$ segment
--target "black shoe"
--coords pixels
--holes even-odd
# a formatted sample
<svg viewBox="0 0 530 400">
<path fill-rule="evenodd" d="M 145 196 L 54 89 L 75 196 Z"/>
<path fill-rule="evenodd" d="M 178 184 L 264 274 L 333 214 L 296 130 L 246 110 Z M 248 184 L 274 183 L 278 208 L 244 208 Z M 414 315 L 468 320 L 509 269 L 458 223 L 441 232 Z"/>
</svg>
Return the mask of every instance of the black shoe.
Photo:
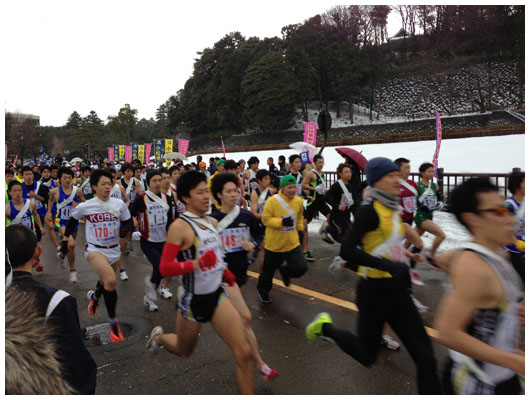
<svg viewBox="0 0 530 400">
<path fill-rule="evenodd" d="M 258 298 L 262 304 L 271 304 L 272 302 L 270 298 L 268 293 L 260 291 L 259 287 L 257 290 L 257 294 Z"/>
<path fill-rule="evenodd" d="M 281 276 L 285 286 L 288 287 L 290 284 L 290 278 L 288 275 L 288 270 L 284 267 L 280 267 L 279 270 Z"/>
<path fill-rule="evenodd" d="M 313 257 L 309 251 L 305 251 L 307 252 L 304 252 L 304 256 L 307 261 L 315 261 L 315 257 Z"/>
<path fill-rule="evenodd" d="M 437 270 L 439 270 L 441 269 L 439 265 L 437 264 L 436 263 L 433 259 L 434 258 L 428 257 L 426 258 L 427 262 L 431 265 L 431 267 Z"/>
</svg>

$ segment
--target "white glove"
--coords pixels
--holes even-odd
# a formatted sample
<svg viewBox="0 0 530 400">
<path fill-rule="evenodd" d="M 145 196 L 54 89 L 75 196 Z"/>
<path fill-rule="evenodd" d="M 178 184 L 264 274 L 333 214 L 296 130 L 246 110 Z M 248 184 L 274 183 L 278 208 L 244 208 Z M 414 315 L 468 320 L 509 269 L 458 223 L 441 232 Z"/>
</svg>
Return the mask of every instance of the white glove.
<svg viewBox="0 0 530 400">
<path fill-rule="evenodd" d="M 140 241 L 141 235 L 141 233 L 137 231 L 136 231 L 132 233 L 132 240 L 135 241 Z"/>
<path fill-rule="evenodd" d="M 445 205 L 444 202 L 440 201 L 437 204 L 436 210 L 437 208 L 437 210 L 441 210 L 443 209 Z"/>
<path fill-rule="evenodd" d="M 342 268 L 344 263 L 344 261 L 340 256 L 336 256 L 333 260 L 332 264 L 329 267 L 329 271 L 334 271 Z"/>
</svg>

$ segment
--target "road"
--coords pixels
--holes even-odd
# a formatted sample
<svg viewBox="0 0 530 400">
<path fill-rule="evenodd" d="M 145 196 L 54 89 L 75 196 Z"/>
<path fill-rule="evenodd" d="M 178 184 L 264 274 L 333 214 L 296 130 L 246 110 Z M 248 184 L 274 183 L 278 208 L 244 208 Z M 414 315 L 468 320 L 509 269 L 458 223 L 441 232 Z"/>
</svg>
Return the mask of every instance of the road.
<svg viewBox="0 0 530 400">
<path fill-rule="evenodd" d="M 318 312 L 329 312 L 337 326 L 354 331 L 357 315 L 353 304 L 357 277 L 351 271 L 343 270 L 330 273 L 328 267 L 333 257 L 338 254 L 339 246 L 326 244 L 317 237 L 310 237 L 310 248 L 318 260 L 309 264 L 309 269 L 305 276 L 292 281 L 292 285 L 286 289 L 278 279 L 271 294 L 272 304 L 263 306 L 256 297 L 257 262 L 250 267 L 248 283 L 241 289 L 253 316 L 253 325 L 264 361 L 279 371 L 279 376 L 271 383 L 263 382 L 256 369 L 256 394 L 280 395 L 413 394 L 417 393 L 414 364 L 405 349 L 391 351 L 382 346 L 377 362 L 372 368 L 365 368 L 340 350 L 336 345 L 322 340 L 310 341 L 305 337 L 304 328 Z M 175 296 L 170 300 L 158 299 L 159 311 L 150 313 L 143 304 L 144 288 L 144 277 L 150 273 L 152 267 L 145 258 L 138 243 L 134 243 L 134 252 L 122 258 L 129 277 L 127 281 L 117 281 L 118 301 L 117 314 L 126 336 L 125 342 L 101 344 L 97 337 L 87 340 L 88 347 L 98 366 L 97 395 L 144 395 L 237 394 L 233 357 L 227 347 L 209 324 L 203 324 L 197 347 L 189 360 L 181 359 L 163 350 L 154 358 L 145 351 L 145 343 L 152 328 L 160 324 L 166 332 L 174 332 L 176 324 Z M 81 326 L 89 335 L 100 323 L 106 332 L 107 316 L 103 301 L 97 314 L 91 317 L 87 310 L 86 292 L 95 287 L 97 276 L 84 257 L 84 225 L 81 225 L 76 251 L 76 264 L 79 282 L 75 284 L 68 283 L 69 273 L 59 267 L 50 239 L 46 235 L 42 242 L 44 250 L 41 259 L 46 271 L 34 273 L 35 278 L 44 283 L 67 291 L 77 299 Z M 431 269 L 427 264 L 419 264 L 417 269 L 425 284 L 423 288 L 415 288 L 415 296 L 431 309 L 422 315 L 426 326 L 431 328 L 435 310 L 443 293 L 444 272 Z M 433 342 L 439 370 L 447 353 L 446 349 Z M 176 293 L 178 279 L 173 279 L 170 285 L 171 292 Z"/>
</svg>

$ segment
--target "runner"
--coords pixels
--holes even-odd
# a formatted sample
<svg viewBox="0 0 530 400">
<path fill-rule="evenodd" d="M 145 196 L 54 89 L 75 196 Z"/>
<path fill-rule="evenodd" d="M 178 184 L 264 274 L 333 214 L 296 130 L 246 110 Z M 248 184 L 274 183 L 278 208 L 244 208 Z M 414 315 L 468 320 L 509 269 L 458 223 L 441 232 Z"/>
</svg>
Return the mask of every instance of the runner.
<svg viewBox="0 0 530 400">
<path fill-rule="evenodd" d="M 211 217 L 215 218 L 218 222 L 217 230 L 221 236 L 223 246 L 225 253 L 224 259 L 229 270 L 234 274 L 236 283 L 232 286 L 227 287 L 226 291 L 234 307 L 240 315 L 244 323 L 248 341 L 252 350 L 252 354 L 257 367 L 264 381 L 270 381 L 279 373 L 275 370 L 270 368 L 261 357 L 256 336 L 251 326 L 252 316 L 239 288 L 247 282 L 248 257 L 246 252 L 258 249 L 263 239 L 263 230 L 259 227 L 257 219 L 248 211 L 239 207 L 236 202 L 240 197 L 240 191 L 238 187 L 239 180 L 237 175 L 228 172 L 215 177 L 212 183 L 212 193 L 221 205 L 221 209 L 212 212 Z"/>
<path fill-rule="evenodd" d="M 224 159 L 219 159 L 216 164 L 215 163 L 216 168 L 215 172 L 208 178 L 207 183 L 207 188 L 210 193 L 211 199 L 211 209 L 213 210 L 221 207 L 211 195 L 211 184 L 213 177 L 220 174 L 225 172 L 224 167 L 224 163 L 227 161 Z"/>
<path fill-rule="evenodd" d="M 232 351 L 236 364 L 236 376 L 240 394 L 254 394 L 254 375 L 252 365 L 252 352 L 246 338 L 244 325 L 238 313 L 226 295 L 222 281 L 224 276 L 226 280 L 233 282 L 233 275 L 224 267 L 222 243 L 215 227 L 216 222 L 205 215 L 210 203 L 210 198 L 205 175 L 195 170 L 181 175 L 177 185 L 178 198 L 186 204 L 187 211 L 172 223 L 168 231 L 166 244 L 163 250 L 159 271 L 165 276 L 183 276 L 183 286 L 180 290 L 177 309 L 176 334 L 164 334 L 162 327 L 158 326 L 154 328 L 146 345 L 147 350 L 153 354 L 161 347 L 172 353 L 184 358 L 190 357 L 195 347 L 201 328 L 201 323 L 210 322 L 214 328 Z"/>
<path fill-rule="evenodd" d="M 77 229 L 78 221 L 83 218 L 86 220 L 86 235 L 85 256 L 89 264 L 93 267 L 99 278 L 95 290 L 88 290 L 87 297 L 89 302 L 88 311 L 93 316 L 97 312 L 99 299 L 103 295 L 109 318 L 110 337 L 113 342 L 120 342 L 124 340 L 116 314 L 116 307 L 118 298 L 116 290 L 116 271 L 118 267 L 120 258 L 119 239 L 120 220 L 132 231 L 132 220 L 128 209 L 123 201 L 110 197 L 112 186 L 112 177 L 109 171 L 97 169 L 90 174 L 90 181 L 95 197 L 75 207 L 72 211 L 63 236 L 61 252 L 65 255 L 68 250 L 68 241 L 71 234 Z"/>
<path fill-rule="evenodd" d="M 421 179 L 418 184 L 418 206 L 414 220 L 416 225 L 415 229 L 420 237 L 426 231 L 435 236 L 429 256 L 427 260 L 435 269 L 439 269 L 433 258 L 437 249 L 445 238 L 445 234 L 433 220 L 433 210 L 443 208 L 443 203 L 440 201 L 441 197 L 437 184 L 431 181 L 434 175 L 433 165 L 429 163 L 423 163 L 419 169 Z"/>
<path fill-rule="evenodd" d="M 322 170 L 324 165 L 324 158 L 320 155 L 315 155 L 313 159 L 314 168 L 309 171 L 304 177 L 302 183 L 302 188 L 309 191 L 309 195 L 305 198 L 309 199 L 304 212 L 304 232 L 303 249 L 304 255 L 308 261 L 314 261 L 315 259 L 309 251 L 308 246 L 309 239 L 308 230 L 308 225 L 312 220 L 313 218 L 318 217 L 320 211 L 329 222 L 330 210 L 325 201 L 325 194 L 326 190 L 324 174 Z M 327 243 L 334 244 L 333 239 L 332 241 L 323 230 L 320 237 Z"/>
<path fill-rule="evenodd" d="M 330 213 L 330 223 L 327 230 L 334 240 L 340 243 L 344 242 L 353 228 L 352 219 L 353 210 L 355 205 L 353 194 L 354 189 L 350 181 L 352 174 L 351 167 L 347 164 L 341 163 L 337 168 L 337 180 L 329 189 L 325 196 L 325 201 L 333 207 Z"/>
<path fill-rule="evenodd" d="M 41 235 L 45 235 L 45 230 L 41 222 L 40 216 L 38 214 L 36 204 L 28 199 L 23 199 L 23 185 L 15 179 L 8 184 L 8 191 L 11 198 L 5 208 L 6 226 L 18 224 L 26 226 L 37 235 L 36 230 L 38 229 Z M 42 265 L 40 270 L 42 271 Z"/>
<path fill-rule="evenodd" d="M 131 164 L 125 163 L 121 168 L 123 175 L 119 182 L 125 190 L 130 204 L 134 202 L 135 198 L 141 194 L 141 185 L 139 180 L 133 177 L 134 173 L 134 168 Z M 131 239 L 131 233 L 126 234 L 126 239 L 124 238 L 120 241 L 121 249 L 126 255 L 133 251 L 133 245 Z"/>
<path fill-rule="evenodd" d="M 417 199 L 418 191 L 416 182 L 408 178 L 410 174 L 410 160 L 403 158 L 399 158 L 394 161 L 398 166 L 400 174 L 400 204 L 402 207 L 402 211 L 400 215 L 405 226 L 407 240 L 405 243 L 405 248 L 409 248 L 412 241 L 413 246 L 411 250 L 412 253 L 420 253 L 423 248 L 423 242 L 415 229 L 412 229 L 412 225 L 417 205 Z M 410 268 L 411 282 L 417 286 L 424 286 L 424 284 L 415 270 L 416 261 L 410 259 Z"/>
<path fill-rule="evenodd" d="M 246 202 L 250 202 L 250 196 L 253 190 L 257 187 L 256 174 L 259 168 L 259 164 L 260 162 L 258 158 L 253 156 L 248 159 L 248 170 L 244 171 L 242 177 L 244 185 L 245 197 Z"/>
<path fill-rule="evenodd" d="M 40 170 L 41 177 L 40 182 L 46 186 L 50 189 L 56 187 L 56 183 L 54 179 L 52 178 L 51 173 L 51 167 L 47 165 L 41 165 Z"/>
<path fill-rule="evenodd" d="M 341 245 L 341 257 L 348 261 L 346 266 L 355 270 L 366 279 L 360 279 L 357 288 L 357 305 L 359 309 L 358 335 L 335 327 L 329 314 L 321 313 L 306 327 L 306 334 L 309 339 L 320 337 L 331 338 L 345 352 L 365 366 L 371 366 L 376 360 L 383 327 L 386 321 L 401 339 L 415 362 L 417 369 L 418 394 L 441 394 L 441 385 L 437 376 L 435 359 L 433 349 L 420 317 L 408 293 L 406 280 L 410 280 L 407 265 L 403 263 L 405 257 L 418 257 L 401 247 L 405 232 L 399 216 L 399 202 L 398 197 L 400 192 L 398 166 L 388 159 L 379 157 L 368 161 L 365 172 L 370 186 L 370 199 L 356 211 L 352 232 L 345 243 Z"/>
<path fill-rule="evenodd" d="M 279 270 L 285 286 L 289 286 L 291 278 L 301 277 L 307 270 L 307 264 L 301 249 L 299 231 L 303 231 L 303 203 L 301 198 L 296 196 L 297 188 L 296 178 L 291 175 L 284 175 L 280 181 L 280 193 L 271 197 L 266 201 L 262 216 L 262 222 L 266 227 L 264 264 L 258 280 L 257 293 L 259 300 L 264 304 L 272 303 L 269 294 L 272 288 L 272 282 L 275 271 Z M 282 265 L 283 260 L 287 263 Z"/>
<path fill-rule="evenodd" d="M 81 167 L 81 173 L 80 177 L 75 180 L 74 185 L 78 186 L 81 189 L 86 200 L 90 199 L 94 196 L 93 193 L 90 183 L 90 179 L 89 178 L 92 171 L 91 167 L 86 166 L 82 166 L 84 167 Z"/>
<path fill-rule="evenodd" d="M 259 222 L 260 229 L 265 233 L 265 227 L 262 222 L 262 214 L 267 199 L 276 193 L 270 188 L 271 182 L 271 177 L 268 171 L 263 168 L 256 173 L 256 178 L 258 185 L 251 194 L 250 201 L 251 207 L 251 211 Z M 262 252 L 264 248 L 264 241 L 262 241 L 258 247 L 254 251 L 251 258 L 249 260 L 249 264 L 253 263 L 258 256 L 260 252 Z M 262 270 L 264 260 L 263 256 L 260 261 L 260 271 Z"/>
<path fill-rule="evenodd" d="M 163 247 L 166 240 L 166 232 L 173 220 L 173 216 L 171 194 L 167 196 L 167 191 L 161 191 L 162 173 L 158 170 L 152 170 L 147 175 L 147 180 L 148 190 L 143 194 L 137 197 L 130 208 L 131 216 L 136 218 L 138 222 L 138 231 L 133 233 L 133 240 L 140 240 L 140 246 L 146 257 L 152 265 L 153 269 L 151 275 L 144 278 L 145 288 L 144 305 L 151 311 L 157 311 L 158 307 L 156 303 L 156 290 L 159 286 L 163 278 L 159 269 L 160 259 Z M 168 179 L 169 182 L 169 174 L 166 174 Z"/>
<path fill-rule="evenodd" d="M 236 205 L 246 210 L 248 209 L 247 205 L 247 201 L 243 200 L 244 197 L 243 194 L 244 185 L 242 184 L 243 180 L 243 179 L 238 177 L 239 166 L 238 165 L 234 160 L 227 160 L 224 166 L 225 166 L 225 172 L 235 174 L 238 180 L 238 185 L 237 183 L 239 193 L 237 198 L 237 202 Z"/>
<path fill-rule="evenodd" d="M 472 242 L 463 244 L 461 249 L 444 254 L 437 261 L 445 266 L 450 275 L 453 289 L 444 296 L 438 309 L 435 326 L 439 334 L 438 341 L 450 349 L 449 358 L 444 370 L 444 388 L 447 394 L 521 394 L 520 375 L 524 380 L 525 366 L 525 355 L 519 349 L 520 324 L 519 315 L 524 295 L 524 285 L 509 260 L 503 247 L 514 242 L 513 216 L 507 212 L 497 188 L 486 178 L 471 178 L 455 188 L 450 199 L 451 211 L 472 235 Z"/>
<path fill-rule="evenodd" d="M 59 232 L 64 238 L 66 226 L 70 218 L 72 210 L 81 202 L 85 201 L 82 191 L 77 186 L 72 186 L 72 182 L 74 178 L 74 173 L 69 167 L 61 167 L 58 171 L 59 186 L 50 190 L 50 194 L 48 204 L 48 211 L 45 217 L 51 222 L 55 216 L 55 223 L 59 230 Z M 69 281 L 72 283 L 77 283 L 77 274 L 75 266 L 75 240 L 77 236 L 77 225 L 72 228 L 71 236 L 69 234 L 68 247 L 67 251 L 61 251 L 58 255 L 60 262 L 61 268 L 66 269 L 66 263 L 65 256 L 67 257 L 70 269 L 70 277 Z"/>
</svg>

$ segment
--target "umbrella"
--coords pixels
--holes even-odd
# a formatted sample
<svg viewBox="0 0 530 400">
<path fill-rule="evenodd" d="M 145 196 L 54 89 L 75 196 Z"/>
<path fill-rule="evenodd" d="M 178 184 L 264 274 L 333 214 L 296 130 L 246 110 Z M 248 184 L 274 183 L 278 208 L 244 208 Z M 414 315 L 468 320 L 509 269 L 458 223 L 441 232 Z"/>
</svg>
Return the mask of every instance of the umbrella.
<svg viewBox="0 0 530 400">
<path fill-rule="evenodd" d="M 171 153 L 167 153 L 161 158 L 167 159 L 171 159 L 183 161 L 183 160 L 187 160 L 187 157 L 183 154 L 176 152 L 169 152 Z"/>
<path fill-rule="evenodd" d="M 353 149 L 346 147 L 339 147 L 334 149 L 341 155 L 346 157 L 350 160 L 354 162 L 359 166 L 360 170 L 364 173 L 367 162 L 367 159 L 359 152 Z"/>
<path fill-rule="evenodd" d="M 290 144 L 289 147 L 295 150 L 299 153 L 301 153 L 307 151 L 311 153 L 312 152 L 316 152 L 317 148 L 314 146 L 308 143 L 304 142 L 297 142 Z"/>
<path fill-rule="evenodd" d="M 82 158 L 77 157 L 73 158 L 70 162 L 72 164 L 76 163 L 77 162 L 81 162 L 84 160 L 80 159 Z"/>
</svg>

